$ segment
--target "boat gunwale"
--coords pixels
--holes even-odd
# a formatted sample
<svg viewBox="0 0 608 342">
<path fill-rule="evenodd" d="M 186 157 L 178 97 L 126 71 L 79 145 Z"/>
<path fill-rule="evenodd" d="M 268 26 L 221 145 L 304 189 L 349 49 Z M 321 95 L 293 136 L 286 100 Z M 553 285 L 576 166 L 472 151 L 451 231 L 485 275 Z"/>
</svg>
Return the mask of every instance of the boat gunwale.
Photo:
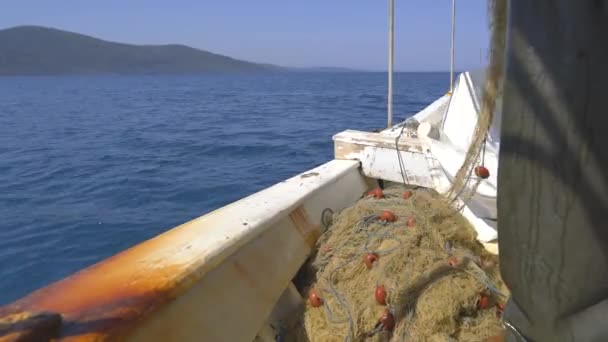
<svg viewBox="0 0 608 342">
<path fill-rule="evenodd" d="M 360 173 L 360 165 L 358 161 L 334 160 L 302 173 L 167 231 L 38 290 L 10 304 L 0 308 L 0 324 L 24 313 L 54 312 L 63 316 L 63 322 L 60 337 L 70 340 L 94 336 L 102 340 L 124 337 L 149 316 L 187 291 L 230 256 L 283 219 L 290 218 L 290 214 L 320 190 L 353 172 Z"/>
</svg>

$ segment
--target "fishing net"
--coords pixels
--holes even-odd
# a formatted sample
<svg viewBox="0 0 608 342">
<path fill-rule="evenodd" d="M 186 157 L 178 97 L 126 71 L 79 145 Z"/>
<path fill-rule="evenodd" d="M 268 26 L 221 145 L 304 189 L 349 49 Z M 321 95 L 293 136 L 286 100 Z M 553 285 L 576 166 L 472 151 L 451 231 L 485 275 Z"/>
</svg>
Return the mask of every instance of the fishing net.
<svg viewBox="0 0 608 342">
<path fill-rule="evenodd" d="M 305 294 L 312 293 L 305 305 L 289 324 L 286 341 L 447 341 L 481 341 L 501 331 L 501 307 L 507 295 L 507 290 L 499 275 L 497 256 L 490 253 L 476 240 L 476 233 L 469 223 L 450 206 L 444 197 L 432 191 L 420 189 L 411 191 L 400 185 L 393 185 L 384 190 L 384 198 L 364 197 L 352 206 L 335 215 L 331 225 L 318 240 L 317 249 L 303 269 L 299 281 Z M 393 219 L 383 211 L 390 211 L 397 219 L 393 222 L 387 222 L 380 219 Z"/>
</svg>

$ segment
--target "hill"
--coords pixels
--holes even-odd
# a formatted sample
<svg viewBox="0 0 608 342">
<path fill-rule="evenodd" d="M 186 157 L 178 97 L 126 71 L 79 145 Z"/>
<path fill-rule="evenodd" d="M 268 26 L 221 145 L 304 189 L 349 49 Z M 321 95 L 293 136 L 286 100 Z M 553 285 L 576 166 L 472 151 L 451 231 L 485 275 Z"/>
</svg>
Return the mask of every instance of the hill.
<svg viewBox="0 0 608 342">
<path fill-rule="evenodd" d="M 256 72 L 282 69 L 275 66 L 248 62 L 182 45 L 135 45 L 111 42 L 80 34 L 56 29 L 36 26 L 20 26 L 7 29 L 0 30 L 0 75 L 38 75 L 61 74 L 104 74 L 115 73 L 122 74 L 145 73 L 192 73 L 215 72 Z"/>
<path fill-rule="evenodd" d="M 348 68 L 340 67 L 303 67 L 299 68 L 292 68 L 289 70 L 295 71 L 304 72 L 337 73 L 358 72 L 364 72 L 364 70 L 360 70 Z"/>
</svg>

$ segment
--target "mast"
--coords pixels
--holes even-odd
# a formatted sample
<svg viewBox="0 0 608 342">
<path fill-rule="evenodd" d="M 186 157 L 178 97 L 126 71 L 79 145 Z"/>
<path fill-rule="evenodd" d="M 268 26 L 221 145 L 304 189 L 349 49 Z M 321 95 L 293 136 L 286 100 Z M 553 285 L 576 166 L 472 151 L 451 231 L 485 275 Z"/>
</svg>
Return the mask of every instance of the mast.
<svg viewBox="0 0 608 342">
<path fill-rule="evenodd" d="M 608 341 L 608 237 L 606 214 L 608 210 L 608 170 L 606 102 L 608 71 L 608 22 L 606 18 L 608 3 L 602 1 L 539 0 L 509 0 L 509 32 L 504 93 L 498 180 L 498 200 L 500 267 L 503 278 L 511 291 L 512 299 L 505 310 L 505 320 L 531 341 Z"/>
<path fill-rule="evenodd" d="M 449 94 L 452 94 L 453 89 L 454 69 L 454 65 L 455 43 L 455 0 L 452 0 L 451 26 L 451 40 L 450 63 L 450 83 Z"/>
<path fill-rule="evenodd" d="M 394 0 L 389 0 L 389 49 L 388 72 L 388 94 L 387 98 L 388 102 L 388 120 L 387 124 L 388 128 L 392 127 L 393 123 L 393 73 L 394 55 L 393 51 L 394 47 Z"/>
</svg>

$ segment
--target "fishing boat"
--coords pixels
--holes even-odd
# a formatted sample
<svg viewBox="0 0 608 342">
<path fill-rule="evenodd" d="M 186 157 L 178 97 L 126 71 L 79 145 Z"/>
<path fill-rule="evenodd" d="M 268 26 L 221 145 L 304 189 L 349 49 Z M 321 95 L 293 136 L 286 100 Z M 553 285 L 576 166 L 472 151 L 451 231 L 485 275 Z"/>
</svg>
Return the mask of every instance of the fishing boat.
<svg viewBox="0 0 608 342">
<path fill-rule="evenodd" d="M 349 130 L 334 135 L 335 159 L 175 228 L 40 290 L 0 310 L 4 317 L 12 315 L 19 320 L 32 314 L 32 330 L 58 329 L 52 322 L 54 313 L 59 313 L 63 319 L 56 321 L 65 340 L 114 339 L 126 333 L 131 341 L 251 341 L 255 339 L 273 342 L 277 332 L 273 330 L 274 322 L 282 320 L 303 299 L 291 281 L 309 256 L 330 215 L 352 205 L 365 192 L 378 186 L 379 181 L 403 182 L 403 176 L 409 186 L 446 190 L 466 150 L 466 139 L 461 136 L 473 133 L 479 98 L 477 78 L 466 72 L 459 75 L 451 94 L 445 95 L 405 122 L 377 133 Z M 496 160 L 487 157 L 490 177 L 484 180 L 475 199 L 486 212 L 471 208 L 465 215 L 478 230 L 479 238 L 492 250 L 496 251 L 496 230 L 485 222 L 495 219 Z M 462 119 L 467 119 L 468 132 L 463 130 Z M 38 316 L 43 311 L 51 314 Z"/>
<path fill-rule="evenodd" d="M 388 182 L 445 192 L 458 177 L 459 167 L 467 157 L 467 149 L 473 138 L 481 107 L 483 72 L 464 72 L 453 81 L 447 94 L 404 122 L 392 125 L 392 52 L 393 30 L 392 1 L 389 1 L 389 65 L 388 128 L 379 132 L 346 131 L 337 133 L 333 138 L 335 153 L 333 160 L 177 227 L 26 296 L 0 309 L 0 341 L 29 341 L 50 340 L 73 341 L 275 341 L 279 335 L 278 326 L 305 300 L 294 283 L 294 278 L 315 248 L 315 243 L 336 213 L 352 205 L 367 191 Z M 477 169 L 468 179 L 464 193 L 456 194 L 456 200 L 462 202 L 462 214 L 476 230 L 478 239 L 490 251 L 498 253 L 496 242 L 497 197 L 501 115 L 495 112 L 495 119 L 484 137 Z M 537 331 L 529 327 L 524 316 L 513 315 L 516 324 L 541 337 L 567 333 L 584 341 L 606 335 L 601 326 L 585 324 L 601 318 L 601 307 L 592 311 L 584 312 L 562 328 L 552 330 L 536 322 Z M 513 11 L 522 18 L 537 16 L 535 20 L 515 20 L 512 25 L 529 35 L 539 17 L 550 26 L 558 16 L 545 16 L 522 0 Z M 553 319 L 570 303 L 545 301 L 554 311 L 534 311 L 523 287 L 516 287 L 513 294 L 519 296 L 528 313 L 539 319 Z M 508 231 L 501 238 L 501 252 L 506 247 L 512 259 L 529 250 L 527 243 Z M 512 217 L 506 224 L 517 230 L 511 223 L 529 219 L 524 208 L 512 201 L 503 203 L 498 211 L 511 210 Z M 535 258 L 553 252 L 552 237 L 532 229 L 545 244 L 534 250 Z M 539 203 L 547 196 L 531 188 L 510 190 L 501 185 L 505 193 L 517 191 Z M 592 284 L 604 284 L 605 272 L 591 272 L 583 283 L 593 295 Z M 521 264 L 536 274 L 543 274 L 554 259 L 545 258 L 540 268 L 532 264 Z M 560 289 L 565 289 L 576 274 L 580 281 L 581 273 L 561 271 Z M 601 243 L 585 238 L 589 231 L 581 228 L 580 239 L 595 251 Z M 555 281 L 541 282 L 531 279 L 526 288 L 539 290 L 543 286 L 555 286 Z M 515 84 L 531 85 L 522 75 L 513 74 L 506 76 Z M 514 262 L 505 275 L 523 283 Z M 531 51 L 526 44 L 538 44 L 538 38 L 513 49 L 517 52 Z M 557 55 L 539 48 L 540 56 L 549 60 Z M 552 94 L 555 88 L 539 87 L 539 94 Z M 555 219 L 542 213 L 536 218 L 546 223 Z M 529 291 L 530 295 L 547 298 L 553 294 Z M 510 92 L 510 102 L 522 101 L 520 95 Z M 516 168 L 507 165 L 504 169 L 522 176 Z M 515 327 L 507 323 L 508 327 L 524 340 Z M 605 265 L 605 259 L 594 259 L 597 264 Z M 516 121 L 510 121 L 506 130 L 512 129 Z M 599 23 L 590 20 L 587 29 Z M 521 121 L 538 119 L 522 116 Z M 582 211 L 578 210 L 573 215 L 580 217 Z M 516 61 L 519 54 L 508 57 Z M 560 248 L 568 251 L 567 243 Z"/>
<path fill-rule="evenodd" d="M 391 44 L 389 72 L 389 127 L 381 132 L 343 131 L 333 137 L 335 155 L 333 160 L 177 227 L 35 292 L 1 309 L 0 332 L 2 341 L 34 336 L 67 340 L 114 340 L 126 338 L 133 341 L 275 341 L 276 327 L 303 300 L 292 281 L 310 254 L 331 215 L 353 204 L 365 192 L 383 182 L 393 182 L 445 192 L 463 160 L 477 120 L 484 73 L 461 73 L 447 94 L 404 122 L 392 126 L 392 10 L 391 6 Z M 495 251 L 496 229 L 491 223 L 496 220 L 496 180 L 498 135 L 487 140 L 486 166 L 490 176 L 482 180 L 473 199 L 464 206 L 464 215 L 478 231 L 479 240 Z"/>
<path fill-rule="evenodd" d="M 470 85 L 475 79 L 466 71 L 459 76 L 452 93 L 442 97 L 408 120 L 378 133 L 348 130 L 334 135 L 335 159 L 168 231 L 58 282 L 37 291 L 0 310 L 5 323 L 7 319 L 22 320 L 30 315 L 31 333 L 58 330 L 65 340 L 111 340 L 128 335 L 130 341 L 232 341 L 275 341 L 274 322 L 284 319 L 303 299 L 291 281 L 309 256 L 329 214 L 351 206 L 364 192 L 378 186 L 378 180 L 401 182 L 404 174 L 408 185 L 445 191 L 454 167 L 460 161 L 453 153 L 467 147 L 432 138 L 434 131 L 450 137 L 452 133 L 463 134 L 454 118 L 466 116 L 472 120 L 469 126 L 472 133 L 478 96 Z M 495 230 L 484 222 L 490 218 L 471 209 L 468 217 L 478 230 L 480 239 L 495 251 Z M 488 191 L 479 203 L 486 204 L 492 199 L 495 212 L 495 164 L 490 164 L 492 176 L 482 181 Z M 404 173 L 400 168 L 397 153 L 402 155 Z M 52 313 L 60 313 L 61 320 Z"/>
<path fill-rule="evenodd" d="M 477 121 L 484 78 L 483 72 L 464 72 L 453 82 L 453 57 L 449 92 L 404 122 L 392 125 L 393 9 L 390 3 L 388 128 L 379 132 L 347 130 L 333 136 L 335 152 L 333 160 L 170 230 L 37 291 L 0 309 L 0 341 L 57 339 L 61 340 L 198 341 L 274 341 L 277 334 L 276 326 L 303 300 L 292 281 L 314 248 L 315 243 L 334 213 L 352 205 L 365 192 L 386 182 L 404 183 L 410 186 L 446 191 L 463 161 Z M 487 149 L 484 166 L 490 172 L 477 186 L 473 198 L 464 205 L 463 214 L 477 230 L 479 239 L 496 254 L 496 182 L 498 135 L 493 135 L 485 142 Z"/>
</svg>

